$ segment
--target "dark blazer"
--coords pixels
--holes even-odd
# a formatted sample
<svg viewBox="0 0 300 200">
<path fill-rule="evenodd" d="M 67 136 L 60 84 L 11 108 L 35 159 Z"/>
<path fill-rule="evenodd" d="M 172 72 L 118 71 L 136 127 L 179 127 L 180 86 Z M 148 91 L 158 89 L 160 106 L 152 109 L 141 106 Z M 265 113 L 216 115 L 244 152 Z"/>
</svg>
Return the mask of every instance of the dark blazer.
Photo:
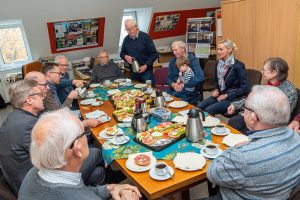
<svg viewBox="0 0 300 200">
<path fill-rule="evenodd" d="M 227 72 L 225 76 L 225 88 L 222 92 L 219 87 L 217 73 L 217 67 L 218 63 L 216 64 L 216 68 L 215 72 L 216 76 L 215 81 L 216 87 L 222 95 L 223 94 L 227 94 L 228 96 L 228 100 L 232 101 L 233 100 L 237 98 L 241 97 L 245 95 L 249 92 L 248 83 L 248 78 L 246 72 L 244 63 L 240 62 L 239 60 L 235 59 L 235 64 L 231 65 Z"/>
</svg>

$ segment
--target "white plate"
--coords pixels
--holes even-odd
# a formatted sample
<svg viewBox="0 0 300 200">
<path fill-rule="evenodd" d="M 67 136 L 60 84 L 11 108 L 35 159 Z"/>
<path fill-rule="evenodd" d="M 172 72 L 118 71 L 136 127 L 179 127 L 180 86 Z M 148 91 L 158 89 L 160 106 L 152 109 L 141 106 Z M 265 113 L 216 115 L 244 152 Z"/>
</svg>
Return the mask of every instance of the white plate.
<svg viewBox="0 0 300 200">
<path fill-rule="evenodd" d="M 136 88 L 142 88 L 146 87 L 146 84 L 137 84 L 133 87 Z"/>
<path fill-rule="evenodd" d="M 130 141 L 130 138 L 128 136 L 124 136 L 124 138 L 122 142 L 118 142 L 114 139 L 116 138 L 114 136 L 111 140 L 111 143 L 115 145 L 121 145 L 126 143 Z"/>
<path fill-rule="evenodd" d="M 105 102 L 101 101 L 96 101 L 91 104 L 93 106 L 99 106 L 103 104 Z"/>
<path fill-rule="evenodd" d="M 168 102 L 170 102 L 174 100 L 173 97 L 167 97 L 169 98 L 165 97 L 165 101 Z"/>
<path fill-rule="evenodd" d="M 98 118 L 103 115 L 106 115 L 106 113 L 102 111 L 98 110 L 95 110 L 95 111 L 88 113 L 85 114 L 87 119 L 94 119 Z"/>
<path fill-rule="evenodd" d="M 107 93 L 110 95 L 112 95 L 122 92 L 118 89 L 115 89 L 111 90 L 107 91 Z"/>
<path fill-rule="evenodd" d="M 176 157 L 173 160 L 173 162 L 176 168 L 186 171 L 194 171 L 202 169 L 205 165 L 206 163 L 206 159 L 200 154 L 192 152 L 189 152 L 185 153 L 177 153 Z"/>
<path fill-rule="evenodd" d="M 100 87 L 101 84 L 99 83 L 93 83 L 95 84 L 90 84 L 90 88 L 93 88 Z"/>
<path fill-rule="evenodd" d="M 188 105 L 188 102 L 182 101 L 173 101 L 172 103 L 168 104 L 169 107 L 176 108 L 182 108 Z"/>
<path fill-rule="evenodd" d="M 99 133 L 99 137 L 103 138 L 104 139 L 110 139 L 114 137 L 114 136 L 107 135 L 105 131 L 105 129 L 103 130 Z M 118 133 L 123 134 L 124 134 L 124 133 L 122 129 L 118 128 L 118 132 L 116 134 Z"/>
<path fill-rule="evenodd" d="M 202 121 L 203 126 L 208 127 L 212 127 L 218 125 L 216 124 L 220 124 L 220 119 L 214 117 L 208 116 L 206 118 L 205 116 L 205 121 Z"/>
<path fill-rule="evenodd" d="M 222 133 L 218 133 L 216 132 L 216 128 L 215 127 L 211 129 L 211 133 L 215 135 L 221 136 L 225 136 L 229 134 L 230 133 L 230 129 L 226 128 L 225 127 L 225 131 Z"/>
<path fill-rule="evenodd" d="M 238 134 L 230 133 L 228 135 L 224 137 L 222 143 L 224 143 L 226 145 L 231 147 L 234 146 L 239 143 L 244 142 L 250 141 L 249 137 L 242 134 Z"/>
<path fill-rule="evenodd" d="M 125 82 L 127 80 L 122 78 L 121 78 L 119 79 L 115 79 L 114 82 L 117 83 Z"/>
<path fill-rule="evenodd" d="M 96 99 L 86 99 L 79 102 L 81 103 L 79 104 L 84 105 L 89 105 L 96 101 Z"/>
<path fill-rule="evenodd" d="M 98 95 L 94 93 L 89 93 L 85 96 L 88 98 L 93 98 Z"/>
<path fill-rule="evenodd" d="M 129 171 L 138 172 L 142 172 L 150 170 L 150 169 L 156 165 L 157 160 L 152 154 L 152 152 L 144 152 L 142 153 L 138 153 L 129 155 L 127 161 L 126 160 L 126 165 L 127 169 L 131 170 Z M 134 159 L 137 156 L 141 154 L 145 154 L 148 155 L 151 159 L 151 160 L 150 164 L 146 166 L 142 166 L 135 164 Z"/>
<path fill-rule="evenodd" d="M 107 122 L 111 120 L 111 117 L 107 116 L 100 116 L 102 117 L 98 118 L 101 123 L 103 123 Z"/>
<path fill-rule="evenodd" d="M 149 172 L 150 177 L 156 180 L 161 180 L 159 181 L 164 180 L 166 180 L 172 177 L 169 175 L 171 174 L 167 173 L 163 176 L 160 176 L 156 175 L 155 171 L 155 167 L 152 167 Z M 169 173 L 170 172 L 173 176 L 174 172 L 174 169 L 170 166 L 168 166 Z"/>
<path fill-rule="evenodd" d="M 171 121 L 173 122 L 186 124 L 188 119 L 188 117 L 181 116 L 178 116 L 174 117 Z"/>
<path fill-rule="evenodd" d="M 205 150 L 205 147 L 203 147 L 200 152 L 203 156 L 209 159 L 213 159 L 219 156 L 220 154 L 221 156 L 222 151 L 223 153 L 222 149 L 218 148 L 218 153 L 214 155 L 207 154 Z"/>
</svg>

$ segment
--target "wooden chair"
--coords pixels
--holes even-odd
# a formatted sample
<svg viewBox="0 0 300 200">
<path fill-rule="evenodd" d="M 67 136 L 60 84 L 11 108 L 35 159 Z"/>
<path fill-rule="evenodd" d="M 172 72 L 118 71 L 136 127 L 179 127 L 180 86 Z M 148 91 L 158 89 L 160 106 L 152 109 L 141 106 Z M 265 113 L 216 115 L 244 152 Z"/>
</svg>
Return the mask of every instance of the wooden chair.
<svg viewBox="0 0 300 200">
<path fill-rule="evenodd" d="M 290 200 L 299 200 L 300 198 L 300 184 L 298 184 L 292 191 L 289 198 L 287 199 Z"/>
<path fill-rule="evenodd" d="M 43 64 L 39 61 L 33 61 L 35 62 L 28 63 L 22 66 L 22 74 L 23 78 L 24 78 L 26 74 L 32 71 L 38 71 L 40 72 L 42 68 Z"/>
<path fill-rule="evenodd" d="M 202 84 L 202 90 L 205 91 L 211 91 L 215 89 L 215 70 L 217 61 L 213 60 L 208 60 L 210 61 L 207 61 L 204 67 L 204 80 Z"/>
</svg>

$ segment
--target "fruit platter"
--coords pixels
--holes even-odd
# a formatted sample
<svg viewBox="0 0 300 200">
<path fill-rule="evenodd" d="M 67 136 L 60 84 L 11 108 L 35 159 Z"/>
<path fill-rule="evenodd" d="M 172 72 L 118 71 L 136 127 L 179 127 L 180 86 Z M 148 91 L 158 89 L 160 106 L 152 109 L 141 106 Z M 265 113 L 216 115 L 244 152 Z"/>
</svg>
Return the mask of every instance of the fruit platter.
<svg viewBox="0 0 300 200">
<path fill-rule="evenodd" d="M 144 132 L 138 133 L 134 141 L 152 150 L 156 151 L 160 151 L 170 145 L 180 140 L 185 137 L 185 127 L 180 123 L 164 122 Z"/>
</svg>

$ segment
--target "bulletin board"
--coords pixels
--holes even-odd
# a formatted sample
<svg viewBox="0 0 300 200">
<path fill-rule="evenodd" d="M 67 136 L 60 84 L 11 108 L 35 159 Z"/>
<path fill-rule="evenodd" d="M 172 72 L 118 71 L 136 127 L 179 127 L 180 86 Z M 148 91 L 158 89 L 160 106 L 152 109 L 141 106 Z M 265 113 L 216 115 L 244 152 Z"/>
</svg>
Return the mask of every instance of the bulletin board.
<svg viewBox="0 0 300 200">
<path fill-rule="evenodd" d="M 193 18 L 206 17 L 207 12 L 212 11 L 214 11 L 219 8 L 207 8 L 203 9 L 185 10 L 176 11 L 160 12 L 154 13 L 152 19 L 149 31 L 149 35 L 150 35 L 152 39 L 157 39 L 176 36 L 183 35 L 185 35 L 186 31 L 187 18 Z"/>
<path fill-rule="evenodd" d="M 82 19 L 65 21 L 51 22 L 47 23 L 50 43 L 52 53 L 58 53 L 83 49 L 99 47 L 103 46 L 104 32 L 105 20 L 104 16 L 99 18 Z"/>
</svg>

